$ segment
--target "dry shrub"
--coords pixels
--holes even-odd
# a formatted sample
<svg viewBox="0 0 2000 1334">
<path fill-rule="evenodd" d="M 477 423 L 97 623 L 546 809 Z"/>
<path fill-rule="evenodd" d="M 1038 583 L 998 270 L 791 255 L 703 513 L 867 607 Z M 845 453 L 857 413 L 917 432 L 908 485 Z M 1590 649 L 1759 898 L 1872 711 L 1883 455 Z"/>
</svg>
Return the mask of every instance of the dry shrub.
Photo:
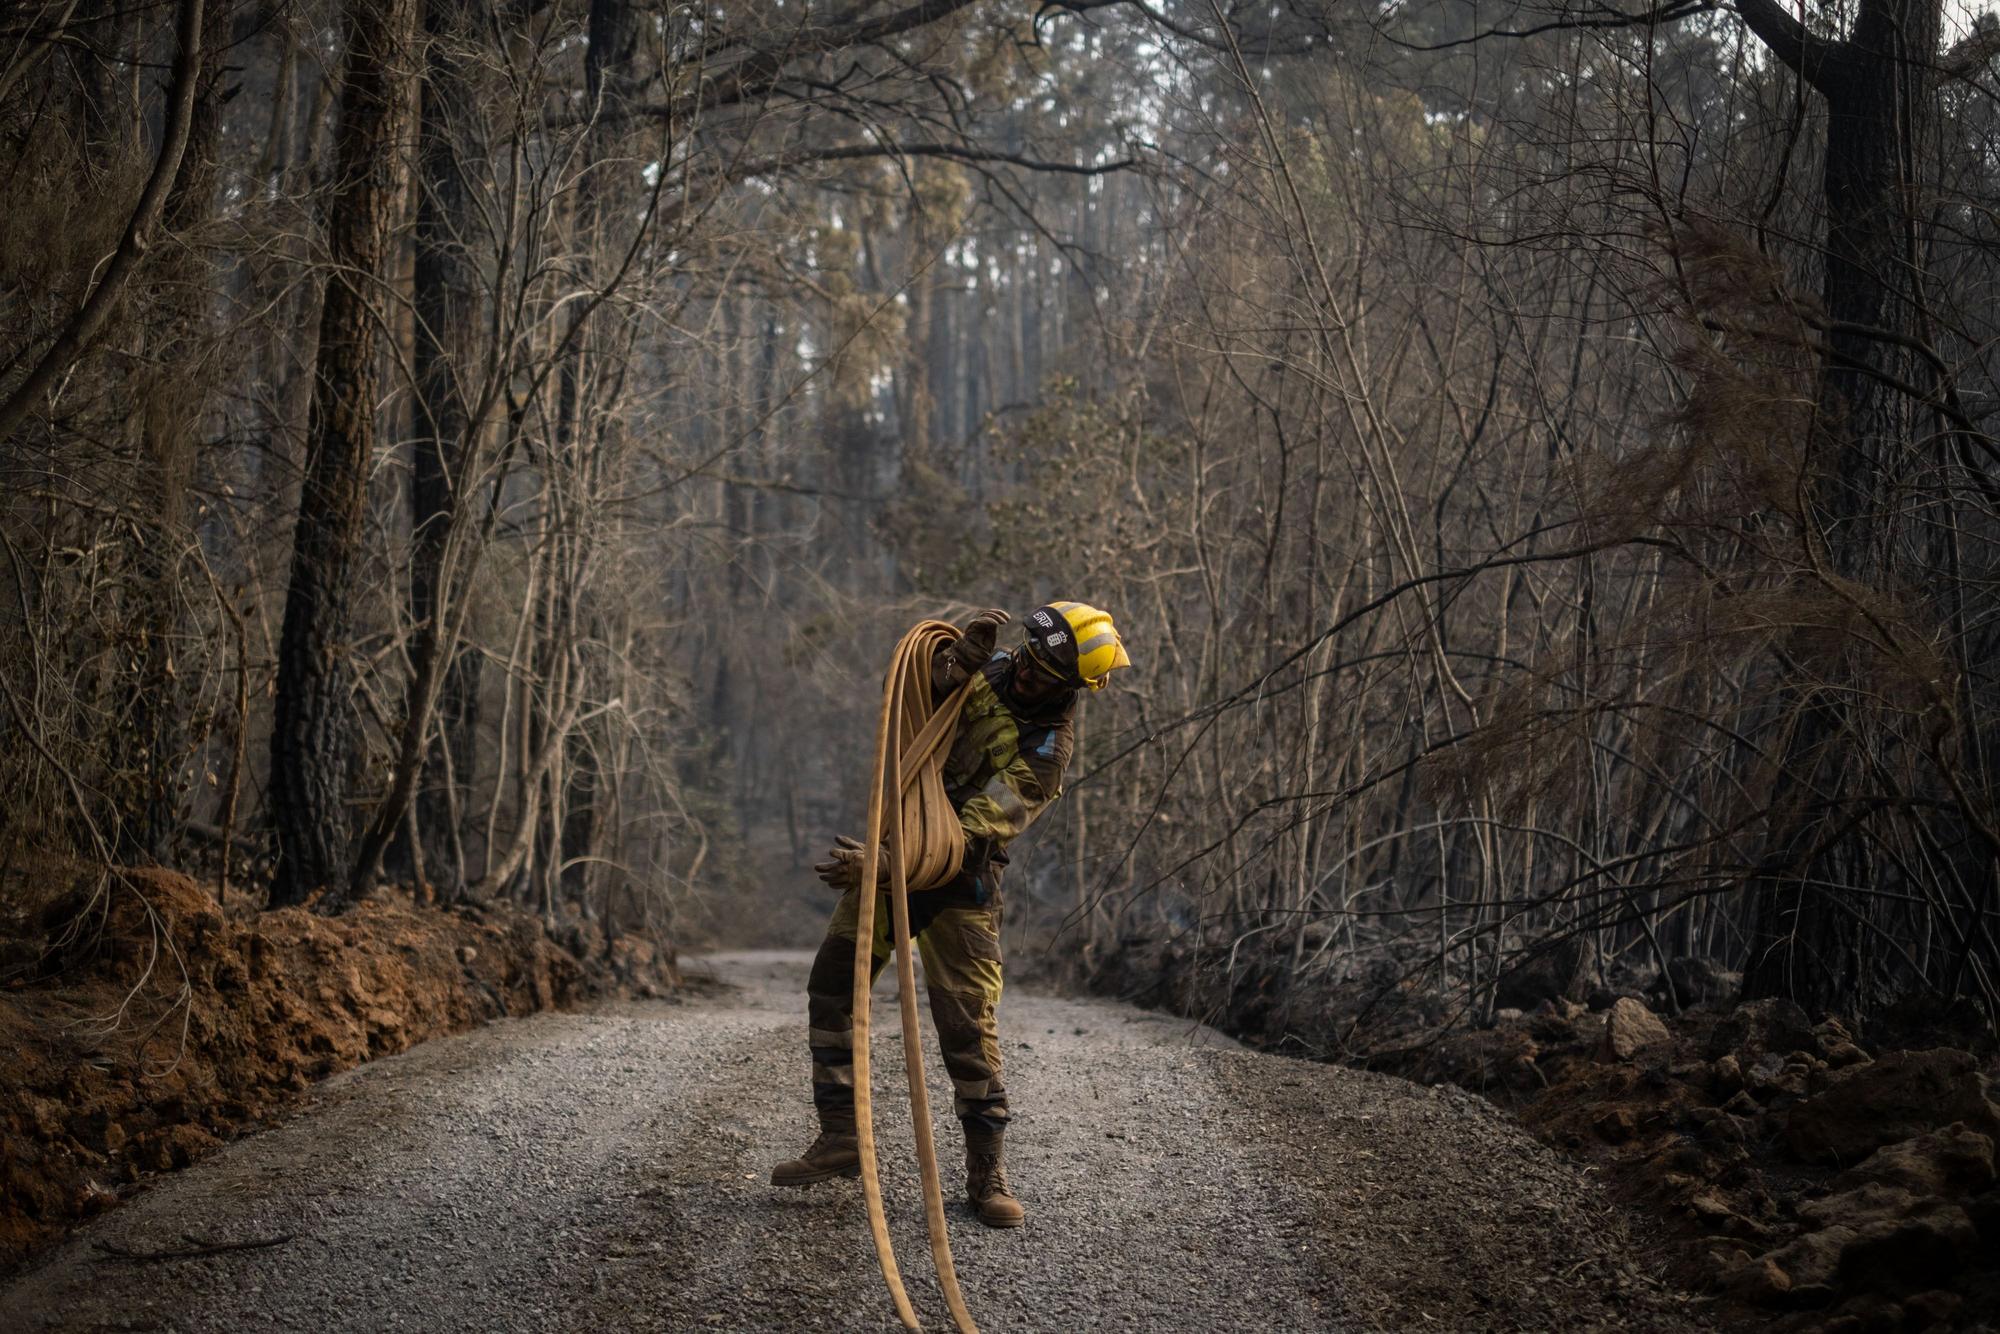
<svg viewBox="0 0 2000 1334">
<path fill-rule="evenodd" d="M 1661 424 L 1657 440 L 1636 450 L 1599 451 L 1581 456 L 1574 469 L 1580 519 L 1603 536 L 1637 533 L 1659 525 L 1795 535 L 1801 530 L 1803 492 L 1817 428 L 1816 394 L 1817 357 L 1811 345 L 1811 305 L 1792 291 L 1779 267 L 1730 230 L 1697 221 L 1676 232 L 1666 243 L 1678 283 L 1665 293 L 1680 310 L 1682 336 L 1669 357 L 1683 384 L 1676 412 Z"/>
<path fill-rule="evenodd" d="M 7 207 L 0 211 L 0 272 L 27 302 L 10 312 L 10 323 L 32 310 L 38 314 L 64 307 L 80 294 L 91 273 L 116 247 L 151 166 L 147 145 L 127 139 L 113 144 L 83 142 L 56 116 L 37 116 L 0 137 L 0 177 L 6 180 Z"/>
<path fill-rule="evenodd" d="M 1528 808 L 1569 807 L 1589 772 L 1593 731 L 1611 714 L 1630 724 L 1631 757 L 1656 775 L 1722 785 L 1707 795 L 1720 813 L 1777 789 L 1784 737 L 1803 713 L 1831 694 L 1853 709 L 1851 727 L 1881 739 L 1922 715 L 1930 727 L 1948 726 L 1956 680 L 1938 615 L 1920 589 L 1872 587 L 1830 571 L 1815 546 L 1803 507 L 1815 468 L 1832 465 L 1832 436 L 1818 412 L 1812 305 L 1792 292 L 1780 268 L 1732 232 L 1699 222 L 1675 234 L 1671 243 L 1684 335 L 1670 358 L 1684 385 L 1679 406 L 1645 448 L 1585 455 L 1572 469 L 1580 524 L 1598 540 L 1668 538 L 1674 554 L 1663 558 L 1649 545 L 1596 557 L 1596 578 L 1607 592 L 1656 580 L 1647 608 L 1608 631 L 1569 624 L 1548 631 L 1532 659 L 1494 684 L 1481 702 L 1481 726 L 1424 765 L 1425 795 L 1449 809 L 1483 793 L 1510 819 Z"/>
<path fill-rule="evenodd" d="M 1587 770 L 1591 714 L 1568 705 L 1559 678 L 1526 671 L 1496 688 L 1482 703 L 1483 723 L 1458 743 L 1429 758 L 1422 767 L 1422 791 L 1426 802 L 1446 811 L 1472 808 L 1475 793 L 1491 799 L 1502 819 L 1519 819 L 1531 804 L 1563 806 L 1575 797 L 1580 775 Z"/>
</svg>

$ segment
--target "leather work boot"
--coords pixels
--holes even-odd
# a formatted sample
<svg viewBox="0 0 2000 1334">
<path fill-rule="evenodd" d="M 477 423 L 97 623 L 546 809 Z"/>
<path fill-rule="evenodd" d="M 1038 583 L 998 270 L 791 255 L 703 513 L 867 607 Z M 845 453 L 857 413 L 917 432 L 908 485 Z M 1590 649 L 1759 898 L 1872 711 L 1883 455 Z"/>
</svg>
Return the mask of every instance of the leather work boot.
<svg viewBox="0 0 2000 1334">
<path fill-rule="evenodd" d="M 857 1178 L 860 1174 L 857 1136 L 850 1122 L 845 1128 L 825 1125 L 811 1146 L 798 1158 L 778 1163 L 772 1170 L 770 1180 L 775 1187 L 802 1187 L 838 1177 Z"/>
<path fill-rule="evenodd" d="M 968 1196 L 981 1221 L 989 1227 L 1008 1228 L 1023 1226 L 1026 1211 L 1008 1188 L 1003 1149 L 1003 1133 L 967 1131 L 967 1186 Z"/>
</svg>

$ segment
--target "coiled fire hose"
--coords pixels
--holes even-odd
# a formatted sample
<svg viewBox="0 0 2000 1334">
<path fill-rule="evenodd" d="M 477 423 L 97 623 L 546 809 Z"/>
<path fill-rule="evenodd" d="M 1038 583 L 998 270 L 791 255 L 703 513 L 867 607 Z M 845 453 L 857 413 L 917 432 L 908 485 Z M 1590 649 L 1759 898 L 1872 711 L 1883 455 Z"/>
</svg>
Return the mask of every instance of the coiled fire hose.
<svg viewBox="0 0 2000 1334">
<path fill-rule="evenodd" d="M 908 910 L 908 893 L 937 887 L 957 875 L 964 857 L 964 834 L 943 786 L 942 765 L 971 681 L 933 709 L 930 670 L 934 655 L 957 638 L 959 631 L 943 621 L 924 621 L 913 627 L 898 644 L 886 675 L 876 737 L 857 909 L 853 1002 L 853 1043 L 857 1144 L 865 1199 L 878 1260 L 901 1322 L 909 1331 L 921 1328 L 900 1278 L 884 1212 L 874 1139 L 869 1052 L 869 1018 L 878 877 L 886 854 L 910 1106 L 932 1256 L 947 1304 L 960 1334 L 977 1334 L 960 1292 L 950 1250 L 923 1071 Z"/>
</svg>

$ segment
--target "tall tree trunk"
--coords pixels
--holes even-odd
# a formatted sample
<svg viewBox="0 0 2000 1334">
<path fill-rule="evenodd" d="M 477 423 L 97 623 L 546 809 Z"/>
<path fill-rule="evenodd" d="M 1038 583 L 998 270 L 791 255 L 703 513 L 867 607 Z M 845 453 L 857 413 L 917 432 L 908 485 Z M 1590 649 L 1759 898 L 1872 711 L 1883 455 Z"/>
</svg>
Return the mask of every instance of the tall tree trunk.
<svg viewBox="0 0 2000 1334">
<path fill-rule="evenodd" d="M 147 602 L 134 694 L 134 725 L 122 743 L 140 747 L 135 770 L 142 775 L 139 819 L 123 831 L 121 854 L 128 858 L 171 859 L 170 842 L 184 815 L 175 775 L 186 738 L 186 710 L 174 661 L 175 645 L 184 630 L 179 587 L 180 555 L 195 538 L 187 523 L 186 495 L 192 478 L 197 435 L 208 404 L 207 377 L 189 374 L 188 360 L 197 354 L 211 291 L 198 246 L 184 243 L 211 217 L 219 167 L 217 156 L 231 7 L 229 0 L 209 0 L 203 14 L 201 65 L 182 160 L 165 205 L 163 225 L 184 241 L 161 257 L 158 275 L 162 288 L 157 380 L 151 392 L 171 397 L 171 403 L 145 414 L 141 444 L 150 484 L 143 498 L 150 535 L 139 547 L 140 587 Z"/>
<path fill-rule="evenodd" d="M 422 773 L 415 797 L 415 831 L 424 863 L 434 876 L 451 866 L 449 891 L 462 889 L 465 870 L 454 855 L 453 812 L 461 808 L 451 784 L 470 785 L 474 775 L 480 657 L 454 644 L 436 642 L 448 630 L 442 578 L 447 542 L 471 480 L 463 474 L 471 453 L 471 423 L 463 379 L 472 365 L 479 304 L 475 276 L 467 254 L 468 190 L 460 157 L 460 138 L 472 121 L 463 43 L 473 32 L 466 0 L 425 0 L 426 74 L 421 97 L 413 291 L 418 330 L 411 356 L 421 417 L 412 444 L 410 499 L 413 544 L 409 610 L 418 638 L 417 660 L 439 652 L 449 655 L 437 701 L 438 735 L 425 745 Z M 408 851 L 391 855 L 392 865 L 412 865 Z"/>
<path fill-rule="evenodd" d="M 600 282 L 630 238 L 622 204 L 626 187 L 634 180 L 632 165 L 617 158 L 627 122 L 622 106 L 630 97 L 640 32 L 638 16 L 630 0 L 590 0 L 585 60 L 586 90 L 592 113 L 600 117 L 590 136 L 577 213 L 578 246 L 586 262 L 596 268 Z M 596 875 L 589 851 L 596 836 L 598 781 L 587 738 L 566 734 L 555 739 L 558 747 L 549 779 L 541 872 L 543 911 L 552 914 L 558 890 L 565 890 L 588 903 Z M 606 417 L 599 391 L 614 354 L 601 320 L 578 339 L 563 372 L 566 460 L 578 487 L 577 504 L 587 503 L 602 466 Z M 577 571 L 587 562 L 594 535 L 579 530 L 565 552 Z M 583 589 L 565 584 L 561 612 L 551 624 L 576 629 L 575 600 Z M 598 674 L 599 663 L 579 660 L 571 697 L 583 698 Z M 568 646 L 549 641 L 549 653 L 568 652 Z"/>
<path fill-rule="evenodd" d="M 331 272 L 320 319 L 317 368 L 308 426 L 308 451 L 280 645 L 271 751 L 270 795 L 279 855 L 271 899 L 274 906 L 301 903 L 319 886 L 341 887 L 349 870 L 349 820 L 345 805 L 351 728 L 347 644 L 374 435 L 377 331 L 383 303 L 378 288 L 407 180 L 400 151 L 414 90 L 408 62 L 414 47 L 416 0 L 353 0 L 348 9 L 343 101 L 336 141 L 336 173 L 326 227 Z"/>
<path fill-rule="evenodd" d="M 1829 110 L 1823 184 L 1827 226 L 1822 296 L 1830 327 L 1819 393 L 1821 429 L 1829 434 L 1809 490 L 1806 542 L 1831 575 L 1868 589 L 1922 577 L 1899 558 L 1898 477 L 1917 448 L 1917 403 L 1895 384 L 1917 383 L 1903 339 L 1915 335 L 1915 244 L 1922 170 L 1918 157 L 1933 112 L 1940 16 L 1938 0 L 1864 0 L 1849 40 L 1835 44 L 1792 35 L 1798 46 L 1773 46 L 1823 93 Z M 1880 935 L 1875 930 L 1880 870 L 1853 798 L 1875 787 L 1860 751 L 1867 743 L 1868 713 L 1853 703 L 1870 687 L 1851 645 L 1823 668 L 1826 679 L 1808 686 L 1784 749 L 1774 813 L 1774 839 L 1754 886 L 1755 924 L 1743 990 L 1750 996 L 1788 995 L 1814 1010 L 1866 1011 L 1887 995 Z"/>
</svg>

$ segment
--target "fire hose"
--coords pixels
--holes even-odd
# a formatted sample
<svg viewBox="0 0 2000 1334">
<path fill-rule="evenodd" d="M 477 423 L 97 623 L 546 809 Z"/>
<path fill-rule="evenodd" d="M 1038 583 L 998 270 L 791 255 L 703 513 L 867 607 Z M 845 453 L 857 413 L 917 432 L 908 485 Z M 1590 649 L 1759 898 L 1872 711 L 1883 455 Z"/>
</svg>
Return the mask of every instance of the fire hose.
<svg viewBox="0 0 2000 1334">
<path fill-rule="evenodd" d="M 940 886 L 959 872 L 965 851 L 963 831 L 943 786 L 942 766 L 971 681 L 934 708 L 930 669 L 934 655 L 958 637 L 957 629 L 943 621 L 923 621 L 900 640 L 886 674 L 877 729 L 857 907 L 853 1002 L 853 1045 L 857 1142 L 863 1187 L 877 1258 L 900 1320 L 907 1330 L 921 1329 L 897 1269 L 883 1205 L 874 1137 L 869 1053 L 869 1019 L 878 878 L 886 857 L 910 1106 L 931 1251 L 946 1302 L 960 1334 L 977 1334 L 960 1292 L 950 1250 L 923 1071 L 908 910 L 908 893 Z"/>
</svg>

